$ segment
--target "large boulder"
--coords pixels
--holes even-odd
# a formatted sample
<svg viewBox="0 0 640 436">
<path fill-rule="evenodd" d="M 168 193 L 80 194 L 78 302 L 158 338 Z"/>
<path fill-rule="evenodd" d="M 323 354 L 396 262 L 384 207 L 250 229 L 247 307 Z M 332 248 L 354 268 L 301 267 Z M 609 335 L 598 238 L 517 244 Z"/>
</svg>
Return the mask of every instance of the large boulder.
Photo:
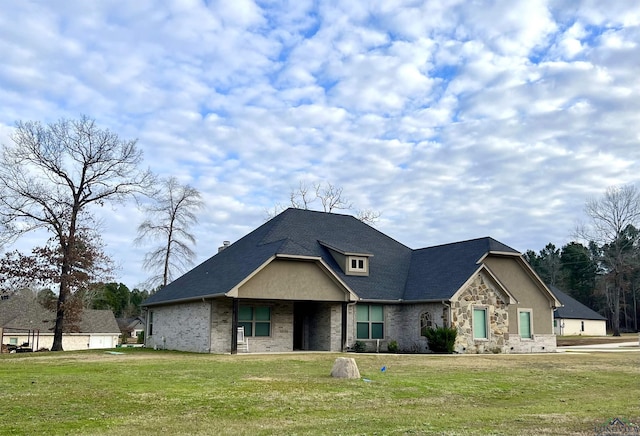
<svg viewBox="0 0 640 436">
<path fill-rule="evenodd" d="M 331 372 L 331 376 L 337 378 L 360 379 L 360 373 L 354 358 L 339 357 L 335 361 Z"/>
</svg>

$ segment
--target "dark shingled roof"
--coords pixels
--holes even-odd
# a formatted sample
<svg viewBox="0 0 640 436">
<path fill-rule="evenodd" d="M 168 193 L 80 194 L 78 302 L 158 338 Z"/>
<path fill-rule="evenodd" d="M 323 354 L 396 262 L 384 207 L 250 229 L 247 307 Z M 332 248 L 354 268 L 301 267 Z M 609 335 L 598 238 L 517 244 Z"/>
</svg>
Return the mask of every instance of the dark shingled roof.
<svg viewBox="0 0 640 436">
<path fill-rule="evenodd" d="M 519 255 L 517 251 L 489 237 L 431 247 L 417 250 L 413 253 L 405 295 L 405 300 L 445 300 L 451 297 L 478 268 L 480 259 L 488 252 L 494 252 L 509 253 Z"/>
<path fill-rule="evenodd" d="M 519 255 L 517 251 L 491 238 L 485 238 L 417 250 L 411 249 L 352 216 L 298 209 L 288 209 L 283 212 L 174 281 L 147 299 L 143 305 L 150 305 L 222 295 L 235 287 L 250 274 L 275 255 L 320 257 L 342 281 L 362 299 L 395 301 L 402 300 L 434 300 L 450 298 L 478 267 L 478 262 L 486 252 L 505 252 Z M 369 276 L 345 275 L 330 253 L 330 249 L 353 254 L 358 253 L 369 256 Z"/>
<path fill-rule="evenodd" d="M 9 331 L 12 329 L 27 329 L 34 330 L 38 329 L 42 332 L 53 332 L 56 316 L 55 312 L 49 311 L 43 307 L 33 298 L 17 294 L 9 297 L 8 299 L 0 301 L 0 326 Z M 79 333 L 108 333 L 119 334 L 120 331 L 112 311 L 110 310 L 100 310 L 84 309 L 82 313 L 82 318 L 78 325 Z"/>
<path fill-rule="evenodd" d="M 558 300 L 562 303 L 563 307 L 557 308 L 554 312 L 554 318 L 565 319 L 574 319 L 597 320 L 606 320 L 606 318 L 563 292 L 555 286 L 551 285 L 549 287 Z"/>
</svg>

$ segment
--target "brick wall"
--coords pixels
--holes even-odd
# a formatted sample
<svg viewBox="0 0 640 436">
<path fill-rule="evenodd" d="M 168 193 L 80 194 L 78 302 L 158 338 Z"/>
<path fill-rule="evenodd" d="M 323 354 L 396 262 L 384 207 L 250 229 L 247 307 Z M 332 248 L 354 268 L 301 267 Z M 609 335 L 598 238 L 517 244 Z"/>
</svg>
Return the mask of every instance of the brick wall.
<svg viewBox="0 0 640 436">
<path fill-rule="evenodd" d="M 146 347 L 173 350 L 205 353 L 210 352 L 210 342 L 209 329 L 211 314 L 211 301 L 196 302 L 167 306 L 155 307 L 149 310 L 149 318 L 153 312 L 153 334 L 145 339 Z"/>
</svg>

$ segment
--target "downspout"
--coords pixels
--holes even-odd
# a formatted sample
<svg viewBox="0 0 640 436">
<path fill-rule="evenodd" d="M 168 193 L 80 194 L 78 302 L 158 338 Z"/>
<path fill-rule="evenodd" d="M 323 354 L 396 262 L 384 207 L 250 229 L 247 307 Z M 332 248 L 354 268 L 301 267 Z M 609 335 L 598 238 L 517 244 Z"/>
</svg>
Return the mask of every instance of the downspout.
<svg viewBox="0 0 640 436">
<path fill-rule="evenodd" d="M 209 323 L 208 330 L 208 344 L 207 353 L 211 353 L 211 339 L 212 333 L 213 311 L 213 300 L 210 300 L 209 305 L 210 303 Z M 207 303 L 206 302 L 204 298 L 202 299 L 203 303 Z"/>
<path fill-rule="evenodd" d="M 341 323 L 342 321 L 341 330 L 341 352 L 345 352 L 347 348 L 347 317 L 348 303 L 343 301 L 342 306 L 342 312 Z"/>
<path fill-rule="evenodd" d="M 442 304 L 443 306 L 447 308 L 447 324 L 449 325 L 443 326 L 450 328 L 451 326 L 451 321 L 452 317 L 451 310 L 451 306 L 449 302 L 444 300 L 443 299 Z"/>
</svg>

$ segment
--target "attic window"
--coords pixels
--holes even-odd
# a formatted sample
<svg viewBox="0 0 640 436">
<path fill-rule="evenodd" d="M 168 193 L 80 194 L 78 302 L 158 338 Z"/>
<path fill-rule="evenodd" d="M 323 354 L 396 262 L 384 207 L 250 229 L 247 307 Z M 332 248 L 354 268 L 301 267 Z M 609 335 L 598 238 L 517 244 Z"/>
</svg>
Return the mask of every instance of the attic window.
<svg viewBox="0 0 640 436">
<path fill-rule="evenodd" d="M 368 274 L 368 257 L 353 256 L 349 256 L 347 264 L 347 273 L 358 274 Z"/>
</svg>

